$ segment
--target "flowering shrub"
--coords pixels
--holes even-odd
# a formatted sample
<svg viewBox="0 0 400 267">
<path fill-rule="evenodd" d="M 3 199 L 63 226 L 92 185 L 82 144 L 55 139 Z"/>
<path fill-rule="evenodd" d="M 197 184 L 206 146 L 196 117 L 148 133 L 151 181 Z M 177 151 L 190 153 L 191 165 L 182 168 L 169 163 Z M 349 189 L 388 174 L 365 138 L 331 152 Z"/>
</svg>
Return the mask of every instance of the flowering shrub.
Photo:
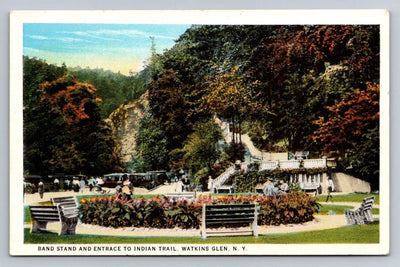
<svg viewBox="0 0 400 267">
<path fill-rule="evenodd" d="M 193 200 L 177 200 L 161 196 L 147 199 L 141 198 L 134 199 L 123 197 L 121 195 L 83 199 L 80 202 L 80 211 L 81 221 L 85 223 L 110 227 L 132 227 L 172 228 L 177 227 L 184 229 L 192 228 L 198 229 L 201 223 L 202 207 L 204 203 L 216 204 L 245 203 L 256 202 L 260 207 L 258 221 L 260 225 L 274 225 L 294 223 L 301 223 L 313 220 L 313 214 L 319 210 L 319 204 L 308 195 L 300 192 L 292 192 L 287 194 L 268 196 L 259 195 L 245 196 L 230 196 L 218 197 L 202 196 Z"/>
<path fill-rule="evenodd" d="M 268 170 L 264 170 L 259 172 L 255 171 L 245 172 L 238 172 L 233 179 L 233 184 L 237 184 L 235 188 L 236 192 L 254 192 L 255 188 L 258 184 L 262 184 L 266 182 L 270 178 L 275 181 L 284 180 L 289 181 L 291 175 L 298 174 L 304 174 L 309 175 L 321 173 L 325 172 L 327 168 L 314 168 L 312 169 L 284 169 Z"/>
</svg>

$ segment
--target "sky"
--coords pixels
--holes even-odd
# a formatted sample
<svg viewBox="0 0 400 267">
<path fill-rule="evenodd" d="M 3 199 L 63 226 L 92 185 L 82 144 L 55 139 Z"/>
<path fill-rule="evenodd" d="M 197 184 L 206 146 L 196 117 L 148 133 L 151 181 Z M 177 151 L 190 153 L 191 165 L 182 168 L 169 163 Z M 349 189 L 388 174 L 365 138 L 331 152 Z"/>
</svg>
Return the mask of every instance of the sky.
<svg viewBox="0 0 400 267">
<path fill-rule="evenodd" d="M 161 53 L 165 50 L 170 48 L 174 45 L 174 41 L 190 27 L 190 25 L 144 24 L 81 24 L 39 23 L 27 23 L 23 25 L 23 55 L 40 59 L 52 64 L 60 65 L 64 63 L 69 67 L 77 67 L 94 69 L 99 68 L 116 72 L 120 72 L 127 75 L 131 72 L 137 72 L 143 69 L 144 63 L 151 54 L 151 47 L 152 41 L 150 37 L 154 37 L 157 52 Z"/>
</svg>

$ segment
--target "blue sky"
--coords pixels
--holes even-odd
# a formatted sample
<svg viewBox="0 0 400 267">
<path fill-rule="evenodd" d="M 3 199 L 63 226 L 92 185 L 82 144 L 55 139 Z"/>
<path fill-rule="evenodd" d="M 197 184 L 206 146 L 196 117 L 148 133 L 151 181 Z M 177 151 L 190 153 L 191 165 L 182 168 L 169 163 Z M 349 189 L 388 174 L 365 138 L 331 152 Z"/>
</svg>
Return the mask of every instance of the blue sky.
<svg viewBox="0 0 400 267">
<path fill-rule="evenodd" d="M 156 49 L 158 53 L 170 48 L 174 45 L 174 41 L 191 25 L 143 24 L 88 24 L 30 23 L 24 24 L 23 33 L 23 55 L 45 60 L 49 63 L 60 65 L 64 62 L 68 67 L 95 68 L 101 68 L 127 74 L 131 71 L 135 72 L 140 71 L 143 67 L 143 62 L 149 58 L 151 45 L 151 36 L 155 38 Z"/>
</svg>

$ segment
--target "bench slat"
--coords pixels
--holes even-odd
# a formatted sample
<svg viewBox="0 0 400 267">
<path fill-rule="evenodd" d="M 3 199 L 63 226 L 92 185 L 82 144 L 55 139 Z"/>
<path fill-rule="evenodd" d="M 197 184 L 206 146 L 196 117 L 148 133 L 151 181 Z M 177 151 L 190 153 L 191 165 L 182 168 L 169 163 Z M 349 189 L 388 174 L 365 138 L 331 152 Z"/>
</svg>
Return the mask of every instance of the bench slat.
<svg viewBox="0 0 400 267">
<path fill-rule="evenodd" d="M 252 230 L 246 229 L 235 229 L 235 231 L 219 231 L 221 230 L 215 231 L 208 231 L 205 233 L 210 234 L 228 234 L 243 233 L 247 233 L 252 232 Z"/>
<path fill-rule="evenodd" d="M 230 234 L 250 232 L 257 238 L 258 237 L 257 224 L 257 208 L 256 204 L 213 204 L 209 205 L 205 204 L 203 206 L 202 227 L 201 231 L 203 239 L 206 239 L 207 234 Z M 253 228 L 251 229 L 234 229 L 222 231 L 219 229 L 216 231 L 206 231 L 208 226 L 230 226 L 228 227 L 237 226 L 243 226 L 247 224 Z"/>
<path fill-rule="evenodd" d="M 229 209 L 236 208 L 240 209 L 247 208 L 254 208 L 254 204 L 214 204 L 212 205 L 206 205 L 206 209 Z"/>
<path fill-rule="evenodd" d="M 217 210 L 207 211 L 207 214 L 214 215 L 219 215 L 217 214 L 224 215 L 242 214 L 243 215 L 248 214 L 252 214 L 254 213 L 254 209 L 247 209 L 242 211 L 240 210 Z"/>
</svg>

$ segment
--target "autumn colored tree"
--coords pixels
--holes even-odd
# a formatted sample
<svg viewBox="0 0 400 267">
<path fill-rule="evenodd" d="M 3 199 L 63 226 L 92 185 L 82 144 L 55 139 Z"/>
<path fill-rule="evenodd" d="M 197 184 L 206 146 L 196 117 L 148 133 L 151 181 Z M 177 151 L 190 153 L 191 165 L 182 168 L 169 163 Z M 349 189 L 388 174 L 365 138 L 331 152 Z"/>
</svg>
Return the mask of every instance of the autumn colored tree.
<svg viewBox="0 0 400 267">
<path fill-rule="evenodd" d="M 100 99 L 96 95 L 96 90 L 90 83 L 80 83 L 72 76 L 66 75 L 53 81 L 46 81 L 41 84 L 42 95 L 34 112 L 41 112 L 42 118 L 36 121 L 41 126 L 36 128 L 31 127 L 27 129 L 26 134 L 29 138 L 24 142 L 27 160 L 36 163 L 30 165 L 30 172 L 42 174 L 49 174 L 58 172 L 71 173 L 83 173 L 89 175 L 98 175 L 113 171 L 120 170 L 121 164 L 114 150 L 114 145 L 109 127 L 101 120 L 99 106 Z M 36 140 L 31 137 L 36 137 Z"/>
<path fill-rule="evenodd" d="M 369 129 L 375 128 L 379 122 L 379 84 L 368 84 L 367 90 L 363 91 L 356 89 L 353 94 L 346 96 L 342 101 L 335 103 L 337 105 L 325 107 L 331 112 L 331 116 L 326 121 L 323 117 L 314 122 L 320 127 L 315 133 L 313 139 L 323 145 L 323 151 L 327 153 L 336 153 L 343 156 L 348 150 L 352 148 L 354 143 Z"/>
<path fill-rule="evenodd" d="M 241 127 L 242 123 L 245 119 L 250 118 L 252 114 L 258 114 L 261 112 L 268 112 L 268 107 L 262 105 L 258 100 L 259 94 L 254 92 L 249 84 L 245 84 L 244 77 L 238 74 L 238 67 L 235 67 L 227 73 L 222 73 L 209 82 L 207 90 L 208 93 L 203 97 L 203 109 L 207 109 L 212 111 L 219 116 L 232 122 L 233 126 L 233 142 L 241 143 Z M 235 138 L 237 132 L 239 138 Z M 256 81 L 253 85 L 257 83 Z"/>
<path fill-rule="evenodd" d="M 342 100 L 335 105 L 326 107 L 330 111 L 331 115 L 328 119 L 320 118 L 314 122 L 319 126 L 312 139 L 322 145 L 324 153 L 341 157 L 345 166 L 352 168 L 351 172 L 354 172 L 363 178 L 372 182 L 375 186 L 378 184 L 379 172 L 379 93 L 380 91 L 379 84 L 368 83 L 365 91 L 356 89 L 353 94 L 349 94 Z"/>
</svg>

